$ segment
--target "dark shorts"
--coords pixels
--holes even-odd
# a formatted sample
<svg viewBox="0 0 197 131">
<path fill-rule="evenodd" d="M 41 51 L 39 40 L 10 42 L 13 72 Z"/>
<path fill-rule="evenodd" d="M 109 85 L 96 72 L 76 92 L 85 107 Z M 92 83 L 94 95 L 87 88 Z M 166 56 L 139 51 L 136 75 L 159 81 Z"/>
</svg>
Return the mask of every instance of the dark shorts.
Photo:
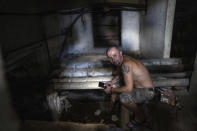
<svg viewBox="0 0 197 131">
<path fill-rule="evenodd" d="M 132 92 L 128 93 L 121 93 L 120 95 L 120 99 L 125 102 L 128 103 L 141 103 L 146 102 L 152 99 L 153 99 L 154 95 L 154 93 L 153 88 L 133 88 Z"/>
<path fill-rule="evenodd" d="M 120 97 L 121 100 L 127 103 L 143 103 L 148 101 L 152 99 L 153 99 L 154 95 L 154 87 L 152 88 L 133 88 L 133 90 L 131 92 L 127 93 L 121 93 L 119 97 Z M 122 88 L 120 87 L 124 85 L 123 82 L 123 78 L 120 79 L 115 83 L 118 88 Z"/>
</svg>

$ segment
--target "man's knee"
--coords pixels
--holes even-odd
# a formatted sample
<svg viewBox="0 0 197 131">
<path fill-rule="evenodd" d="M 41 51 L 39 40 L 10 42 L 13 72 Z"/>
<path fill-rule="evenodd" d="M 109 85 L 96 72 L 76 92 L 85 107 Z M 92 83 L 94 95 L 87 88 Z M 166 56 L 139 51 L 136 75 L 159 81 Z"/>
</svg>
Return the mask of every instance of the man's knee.
<svg viewBox="0 0 197 131">
<path fill-rule="evenodd" d="M 126 105 L 129 104 L 136 104 L 132 101 L 128 101 L 128 99 L 123 98 L 125 97 L 120 97 L 120 100 L 121 104 L 125 105 L 126 103 Z"/>
<path fill-rule="evenodd" d="M 120 97 L 120 101 L 123 105 L 124 104 L 129 102 L 126 102 L 124 98 Z"/>
<path fill-rule="evenodd" d="M 135 103 L 135 99 L 131 94 L 127 93 L 124 93 L 120 94 L 120 102 L 123 103 Z"/>
</svg>

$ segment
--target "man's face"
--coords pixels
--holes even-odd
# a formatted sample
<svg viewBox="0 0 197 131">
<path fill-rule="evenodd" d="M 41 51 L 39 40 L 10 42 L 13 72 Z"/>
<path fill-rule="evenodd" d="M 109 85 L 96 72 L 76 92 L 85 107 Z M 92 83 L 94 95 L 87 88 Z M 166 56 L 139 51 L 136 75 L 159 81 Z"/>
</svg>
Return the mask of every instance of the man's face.
<svg viewBox="0 0 197 131">
<path fill-rule="evenodd" d="M 116 49 L 117 48 L 114 48 L 110 49 L 107 53 L 107 55 L 111 63 L 117 66 L 120 66 L 122 61 L 121 60 L 122 56 L 122 52 Z"/>
</svg>

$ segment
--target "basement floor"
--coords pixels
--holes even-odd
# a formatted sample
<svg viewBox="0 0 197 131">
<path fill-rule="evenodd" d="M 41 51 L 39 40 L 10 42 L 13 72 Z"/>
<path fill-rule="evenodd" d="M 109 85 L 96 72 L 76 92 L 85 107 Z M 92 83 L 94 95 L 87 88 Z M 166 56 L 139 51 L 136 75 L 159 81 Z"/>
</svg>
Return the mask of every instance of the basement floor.
<svg viewBox="0 0 197 131">
<path fill-rule="evenodd" d="M 190 99 L 184 99 L 189 96 L 184 96 L 180 97 L 181 101 L 184 106 L 184 108 L 180 110 L 177 111 L 176 108 L 166 104 L 157 104 L 151 105 L 151 108 L 149 108 L 149 112 L 151 117 L 152 123 L 152 129 L 149 129 L 144 127 L 140 127 L 135 130 L 138 131 L 196 131 L 197 129 L 197 120 L 194 112 L 192 113 L 188 106 L 191 102 Z M 102 115 L 102 111 L 100 115 L 101 116 L 96 116 L 97 120 L 92 120 L 96 122 L 91 122 L 91 119 L 96 119 L 88 117 L 96 114 L 91 114 L 91 111 L 89 114 L 85 114 L 88 113 L 82 109 L 85 107 L 81 107 L 83 108 L 78 109 L 78 116 L 81 112 L 82 118 L 76 122 L 70 122 L 67 118 L 67 121 L 51 122 L 53 121 L 26 121 L 22 122 L 21 130 L 24 131 L 28 130 L 29 131 L 46 131 L 44 130 L 51 131 L 103 131 L 123 131 L 119 126 L 119 120 L 113 123 L 113 121 L 110 121 L 109 116 L 111 115 L 109 111 L 108 113 L 110 114 L 106 114 Z M 72 114 L 73 118 L 72 118 L 74 121 L 74 117 L 78 119 L 77 112 L 76 114 Z M 93 112 L 95 113 L 96 107 Z M 83 113 L 83 111 L 85 112 L 87 113 Z M 93 108 L 88 108 L 91 109 Z"/>
</svg>

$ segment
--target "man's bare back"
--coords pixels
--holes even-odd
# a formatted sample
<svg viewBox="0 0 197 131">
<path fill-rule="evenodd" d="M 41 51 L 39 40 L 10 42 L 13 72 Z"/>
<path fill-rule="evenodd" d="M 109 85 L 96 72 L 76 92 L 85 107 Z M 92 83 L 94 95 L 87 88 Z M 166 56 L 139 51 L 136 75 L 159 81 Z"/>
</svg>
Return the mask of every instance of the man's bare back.
<svg viewBox="0 0 197 131">
<path fill-rule="evenodd" d="M 135 88 L 152 88 L 153 86 L 153 84 L 149 73 L 142 63 L 133 58 L 129 56 L 124 55 L 123 58 L 123 62 L 121 66 L 121 69 L 125 69 L 124 68 L 123 66 L 125 65 L 129 65 L 132 69 L 131 68 L 133 79 L 133 83 Z M 123 76 L 126 77 L 128 76 Z"/>
</svg>

